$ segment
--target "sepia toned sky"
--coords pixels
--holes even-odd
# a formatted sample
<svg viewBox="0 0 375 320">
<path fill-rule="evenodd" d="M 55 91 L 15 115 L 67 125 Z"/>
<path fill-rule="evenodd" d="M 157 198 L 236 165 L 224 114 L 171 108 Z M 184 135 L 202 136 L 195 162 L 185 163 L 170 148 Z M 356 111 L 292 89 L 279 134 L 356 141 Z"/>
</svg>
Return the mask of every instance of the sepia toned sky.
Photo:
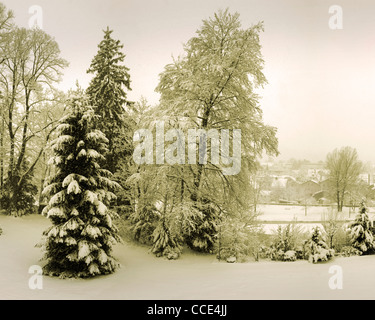
<svg viewBox="0 0 375 320">
<path fill-rule="evenodd" d="M 130 69 L 132 90 L 127 97 L 134 101 L 143 96 L 152 104 L 157 104 L 159 96 L 153 91 L 158 83 L 158 75 L 172 59 L 182 53 L 183 43 L 190 39 L 201 25 L 201 21 L 211 16 L 219 9 L 228 9 L 239 12 L 243 28 L 264 20 L 265 31 L 261 36 L 265 66 L 264 72 L 269 82 L 263 89 L 259 89 L 265 122 L 278 128 L 280 159 L 296 158 L 314 161 L 325 160 L 326 154 L 337 147 L 350 146 L 357 149 L 361 161 L 375 161 L 375 2 L 368 0 L 353 1 L 349 0 L 282 0 L 133 0 L 2 0 L 8 9 L 12 9 L 16 16 L 15 22 L 20 26 L 28 27 L 30 17 L 29 8 L 33 5 L 39 5 L 42 10 L 43 29 L 55 38 L 60 47 L 63 57 L 71 63 L 65 71 L 61 87 L 64 91 L 75 86 L 76 79 L 85 89 L 91 77 L 86 71 L 97 50 L 97 46 L 103 37 L 103 31 L 108 26 L 114 30 L 113 37 L 124 43 L 125 63 Z M 338 5 L 343 9 L 342 29 L 331 29 L 329 23 L 333 15 L 328 9 L 333 5 Z"/>
</svg>

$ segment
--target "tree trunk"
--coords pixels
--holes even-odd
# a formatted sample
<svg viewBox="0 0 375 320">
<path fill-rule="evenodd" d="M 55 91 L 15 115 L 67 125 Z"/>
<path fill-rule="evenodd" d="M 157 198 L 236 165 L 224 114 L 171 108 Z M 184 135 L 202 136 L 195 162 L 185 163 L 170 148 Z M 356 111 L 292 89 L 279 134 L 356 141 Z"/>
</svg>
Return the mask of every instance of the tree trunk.
<svg viewBox="0 0 375 320">
<path fill-rule="evenodd" d="M 341 204 L 340 193 L 341 192 L 337 191 L 337 206 L 338 212 L 342 212 L 342 209 L 340 205 Z"/>
<path fill-rule="evenodd" d="M 203 164 L 198 163 L 198 169 L 197 173 L 194 177 L 194 181 L 195 189 L 194 195 L 192 195 L 192 200 L 196 202 L 199 202 L 200 198 L 199 192 L 201 181 L 203 170 Z M 202 119 L 201 126 L 202 129 L 207 129 L 208 125 L 208 120 L 210 112 L 211 107 L 206 106 L 204 112 Z"/>
<path fill-rule="evenodd" d="M 4 150 L 4 119 L 2 118 L 1 128 L 0 137 L 0 188 L 2 188 L 4 184 L 4 159 L 5 155 Z"/>
<path fill-rule="evenodd" d="M 38 198 L 38 213 L 41 214 L 41 213 L 44 208 L 45 204 L 41 202 L 43 202 L 43 194 L 42 196 L 43 190 L 45 179 L 50 170 L 50 166 L 46 165 L 45 168 L 44 172 L 43 170 L 43 175 L 40 182 L 40 188 Z M 45 159 L 45 154 L 44 157 Z"/>
</svg>

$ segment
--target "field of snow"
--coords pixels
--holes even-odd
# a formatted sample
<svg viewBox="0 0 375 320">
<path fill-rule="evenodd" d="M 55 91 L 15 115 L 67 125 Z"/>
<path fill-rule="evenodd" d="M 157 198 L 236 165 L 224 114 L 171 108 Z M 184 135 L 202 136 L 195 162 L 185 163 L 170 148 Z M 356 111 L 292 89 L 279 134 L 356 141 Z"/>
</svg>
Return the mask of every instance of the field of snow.
<svg viewBox="0 0 375 320">
<path fill-rule="evenodd" d="M 259 205 L 257 209 L 259 214 L 258 220 L 262 221 L 264 223 L 263 228 L 264 232 L 270 234 L 277 229 L 278 225 L 293 221 L 297 222 L 301 226 L 304 231 L 311 232 L 313 228 L 317 226 L 322 227 L 321 221 L 325 219 L 332 210 L 332 208 L 321 206 L 307 206 L 307 209 L 303 206 L 283 205 Z M 357 207 L 354 211 L 349 209 L 348 207 L 344 207 L 342 212 L 339 217 L 340 220 L 348 221 L 353 219 L 358 211 Z M 375 217 L 375 208 L 369 208 L 369 216 L 373 221 Z"/>
<path fill-rule="evenodd" d="M 31 265 L 40 265 L 41 249 L 34 246 L 41 238 L 42 231 L 48 227 L 49 222 L 45 217 L 34 215 L 18 218 L 0 215 L 0 226 L 3 230 L 0 240 L 0 300 L 25 299 L 83 299 L 87 300 L 106 299 L 144 300 L 152 299 L 171 300 L 179 299 L 183 300 L 196 299 L 200 300 L 217 299 L 223 300 L 282 299 L 375 299 L 375 256 L 340 258 L 336 257 L 333 261 L 321 264 L 311 264 L 306 261 L 286 262 L 276 262 L 266 261 L 231 264 L 217 261 L 214 256 L 199 254 L 186 250 L 179 260 L 171 261 L 154 257 L 145 247 L 132 244 L 121 244 L 116 246 L 114 254 L 122 265 L 116 273 L 87 280 L 77 279 L 61 279 L 43 276 L 42 289 L 29 289 L 29 279 L 34 275 L 27 273 Z M 343 288 L 334 290 L 329 287 L 330 278 L 335 275 L 329 271 L 332 266 L 339 266 L 343 273 Z"/>
<path fill-rule="evenodd" d="M 325 215 L 326 215 L 332 210 L 328 207 L 322 206 L 307 206 L 307 209 L 303 206 L 283 205 L 260 205 L 256 208 L 260 214 L 259 219 L 265 221 L 290 221 L 294 219 L 298 221 L 303 222 L 321 221 Z M 359 208 L 356 208 L 354 212 L 349 212 L 349 207 L 344 207 L 340 217 L 345 220 L 354 218 Z M 374 208 L 369 208 L 369 216 L 372 217 L 374 216 Z"/>
</svg>

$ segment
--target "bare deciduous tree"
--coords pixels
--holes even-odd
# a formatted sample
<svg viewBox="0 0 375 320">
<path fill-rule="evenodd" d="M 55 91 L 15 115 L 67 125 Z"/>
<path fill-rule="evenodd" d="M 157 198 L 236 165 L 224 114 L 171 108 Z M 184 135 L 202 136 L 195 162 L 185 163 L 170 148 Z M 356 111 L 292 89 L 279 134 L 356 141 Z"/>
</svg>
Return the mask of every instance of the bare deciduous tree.
<svg viewBox="0 0 375 320">
<path fill-rule="evenodd" d="M 46 117 L 40 115 L 46 112 L 53 116 L 53 111 L 45 108 L 47 103 L 59 101 L 59 95 L 53 86 L 60 78 L 62 74 L 61 70 L 67 66 L 67 62 L 60 57 L 60 51 L 57 43 L 53 38 L 40 29 L 29 29 L 13 27 L 1 47 L 2 57 L 2 63 L 0 67 L 0 89 L 3 95 L 3 121 L 5 125 L 3 146 L 7 145 L 6 156 L 3 164 L 3 174 L 6 169 L 5 179 L 7 183 L 6 194 L 7 210 L 9 214 L 14 210 L 18 211 L 15 207 L 18 198 L 25 178 L 31 175 L 43 152 L 45 145 L 49 138 L 49 134 L 58 120 L 56 116 L 52 118 L 48 117 L 46 122 L 40 121 Z"/>
<path fill-rule="evenodd" d="M 358 157 L 356 149 L 349 147 L 344 147 L 340 149 L 336 149 L 327 155 L 326 162 L 326 167 L 329 171 L 329 179 L 331 187 L 330 188 L 334 194 L 337 204 L 337 208 L 339 212 L 342 212 L 345 197 L 348 192 L 358 183 L 359 175 L 361 172 L 362 164 Z"/>
</svg>

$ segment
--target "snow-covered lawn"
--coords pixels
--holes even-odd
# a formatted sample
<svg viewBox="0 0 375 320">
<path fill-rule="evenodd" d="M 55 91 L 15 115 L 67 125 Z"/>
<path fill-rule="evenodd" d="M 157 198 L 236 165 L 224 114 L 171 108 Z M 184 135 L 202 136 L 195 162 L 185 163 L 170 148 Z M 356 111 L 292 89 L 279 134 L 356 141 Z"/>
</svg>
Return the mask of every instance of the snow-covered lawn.
<svg viewBox="0 0 375 320">
<path fill-rule="evenodd" d="M 312 229 L 317 226 L 322 227 L 321 221 L 323 221 L 328 218 L 328 214 L 332 209 L 322 206 L 307 206 L 307 209 L 303 206 L 283 205 L 258 205 L 258 219 L 264 223 L 263 228 L 264 232 L 271 234 L 275 231 L 280 224 L 288 223 L 294 221 L 300 225 L 304 231 L 311 232 Z M 357 207 L 354 212 L 350 212 L 348 207 L 344 207 L 342 212 L 338 217 L 338 219 L 348 221 L 354 219 L 358 211 Z M 369 216 L 371 220 L 375 221 L 375 208 L 371 207 L 369 209 Z"/>
<path fill-rule="evenodd" d="M 34 215 L 18 218 L 0 215 L 0 226 L 3 230 L 0 240 L 0 299 L 122 299 L 131 300 L 162 299 L 168 300 L 181 299 L 185 300 L 196 299 L 247 299 L 375 299 L 375 256 L 339 258 L 324 264 L 311 264 L 306 261 L 286 262 L 276 262 L 266 261 L 231 264 L 217 261 L 214 256 L 198 254 L 186 250 L 179 260 L 171 261 L 155 257 L 148 252 L 148 248 L 131 244 L 116 245 L 114 254 L 118 259 L 122 266 L 116 273 L 87 280 L 77 279 L 63 279 L 43 277 L 43 288 L 31 290 L 28 284 L 31 276 L 28 272 L 30 266 L 43 264 L 38 260 L 42 257 L 41 249 L 34 246 L 41 238 L 42 231 L 48 227 L 49 222 L 45 217 Z M 329 278 L 338 274 L 330 272 L 330 266 L 341 266 L 343 273 L 343 288 L 334 290 L 329 288 Z"/>
<path fill-rule="evenodd" d="M 279 205 L 258 205 L 257 209 L 260 214 L 258 219 L 265 221 L 290 221 L 294 219 L 301 222 L 308 221 L 308 222 L 315 221 L 322 221 L 328 214 L 331 210 L 330 208 L 321 206 L 307 206 L 307 209 L 303 206 Z M 355 211 L 350 213 L 348 207 L 344 207 L 343 211 L 339 217 L 344 220 L 353 219 L 358 212 L 358 208 L 355 209 Z M 370 218 L 374 218 L 374 208 L 369 208 L 370 212 L 369 213 Z"/>
</svg>

